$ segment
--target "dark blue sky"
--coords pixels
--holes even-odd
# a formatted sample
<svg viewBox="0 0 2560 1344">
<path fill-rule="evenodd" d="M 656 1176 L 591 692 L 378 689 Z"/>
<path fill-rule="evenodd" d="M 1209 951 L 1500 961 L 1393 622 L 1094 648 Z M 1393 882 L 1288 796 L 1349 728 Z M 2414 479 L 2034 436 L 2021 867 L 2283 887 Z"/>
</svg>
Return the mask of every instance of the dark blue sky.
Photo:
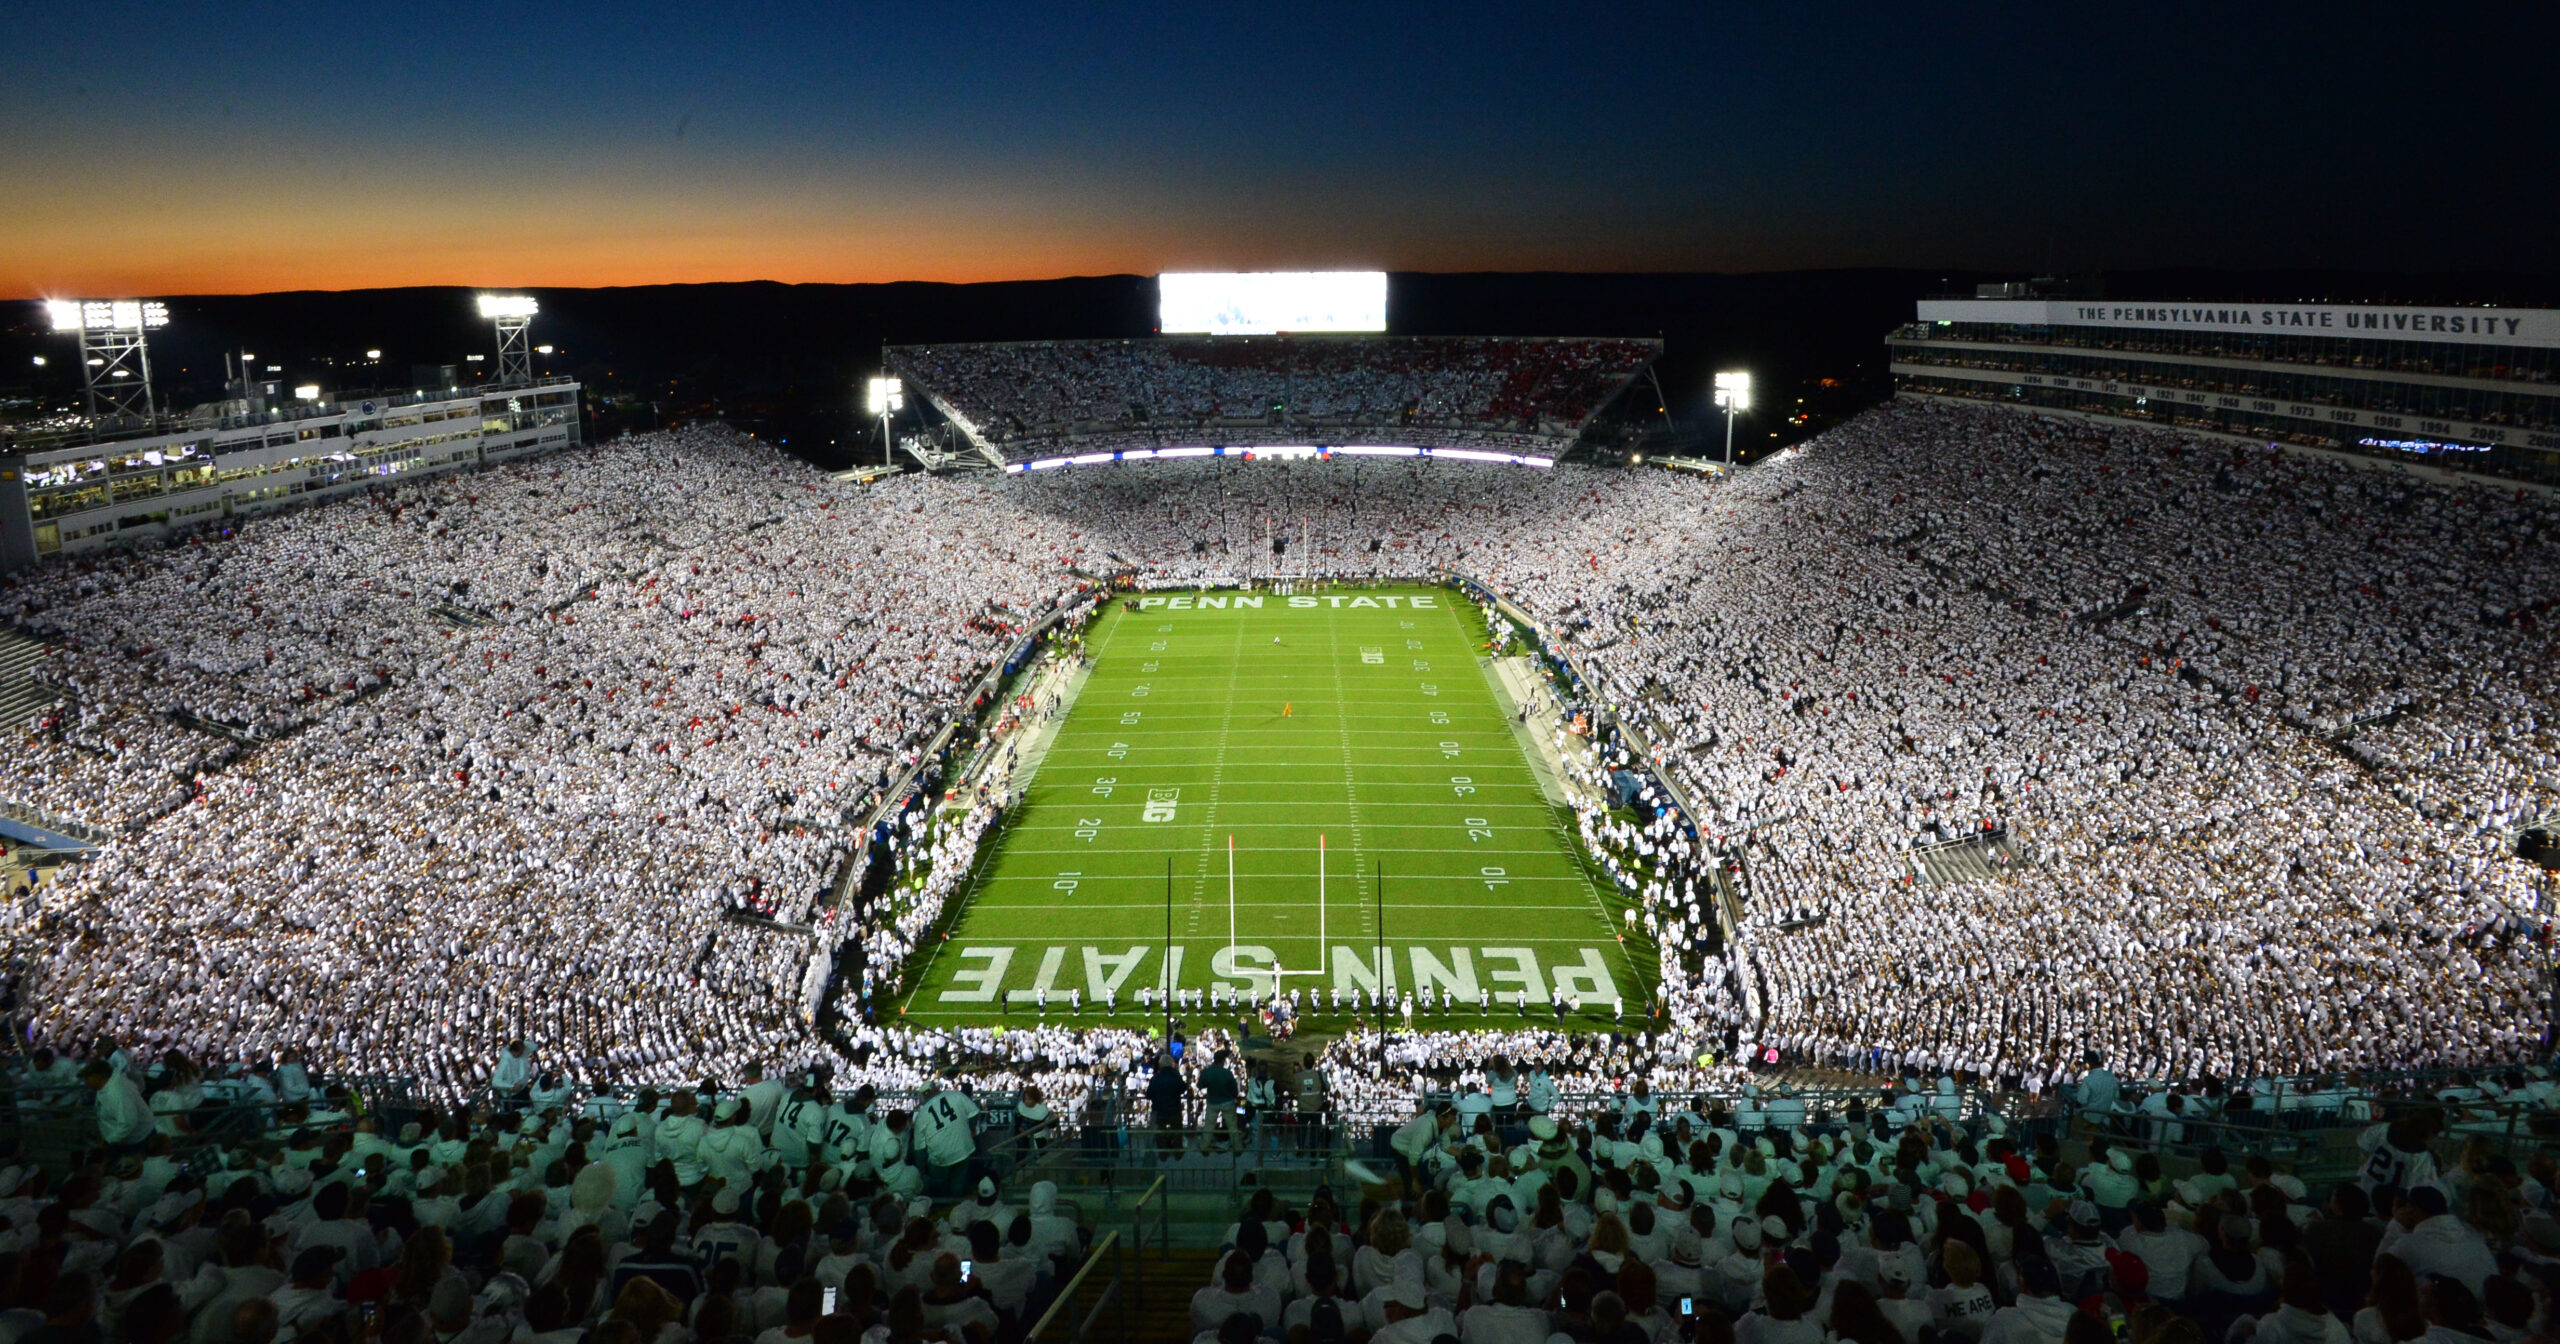
<svg viewBox="0 0 2560 1344">
<path fill-rule="evenodd" d="M 566 285 L 715 280 L 975 280 L 1198 267 L 1373 266 L 1393 269 L 1744 270 L 1865 264 L 1991 268 L 2201 266 L 2554 270 L 2557 7 L 1647 6 L 1371 5 L 874 5 L 18 7 L 0 49 L 1 291 L 170 293 L 427 283 Z"/>
</svg>

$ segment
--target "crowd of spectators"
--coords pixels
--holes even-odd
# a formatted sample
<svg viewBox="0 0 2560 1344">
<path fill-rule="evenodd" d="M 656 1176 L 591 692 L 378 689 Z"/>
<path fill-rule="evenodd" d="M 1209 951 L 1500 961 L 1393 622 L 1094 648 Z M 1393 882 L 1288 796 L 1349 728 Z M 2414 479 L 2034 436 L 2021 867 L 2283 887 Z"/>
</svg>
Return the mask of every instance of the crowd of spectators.
<svg viewBox="0 0 2560 1344">
<path fill-rule="evenodd" d="M 92 1094 L 96 1140 L 65 1163 L 0 1166 L 0 1337 L 38 1344 L 359 1344 L 858 1344 L 997 1344 L 1020 1339 L 1081 1263 L 1089 1235 L 1053 1183 L 1027 1183 L 1000 1194 L 989 1149 L 1048 1140 L 1054 1122 L 1033 1096 L 992 1117 L 966 1091 L 931 1083 L 903 1104 L 884 1104 L 870 1086 L 838 1089 L 822 1074 L 768 1079 L 752 1065 L 724 1086 L 709 1082 L 580 1103 L 563 1098 L 511 1051 L 495 1061 L 502 1088 L 484 1107 L 385 1109 L 381 1096 L 317 1087 L 297 1064 L 235 1081 L 216 1096 L 181 1052 L 145 1062 L 105 1042 L 85 1061 L 43 1050 L 16 1062 L 17 1105 L 34 1108 L 48 1087 Z"/>
<path fill-rule="evenodd" d="M 297 1053 L 329 1073 L 414 1074 L 459 1091 L 503 1039 L 530 1035 L 580 1080 L 689 1077 L 752 1053 L 804 1062 L 814 1048 L 799 1010 L 810 939 L 736 914 L 804 922 L 859 840 L 863 813 L 1025 619 L 1059 595 L 1061 529 L 1039 527 L 993 496 L 915 480 L 872 491 L 838 484 L 726 429 L 671 431 L 250 523 L 167 547 L 14 575 L 0 601 L 26 625 L 61 637 L 50 671 L 80 694 L 72 714 L 127 707 L 229 722 L 258 735 L 257 748 L 219 772 L 175 748 L 115 818 L 177 787 L 191 802 L 101 852 L 8 921 L 34 1035 L 71 1042 L 102 1032 L 220 1060 Z M 39 780 L 30 802 L 84 805 L 87 791 Z"/>
<path fill-rule="evenodd" d="M 998 445 L 1098 431 L 1210 433 L 1228 421 L 1378 429 L 1404 426 L 1569 433 L 1654 357 L 1651 342 L 1602 339 L 1252 337 L 990 344 L 900 348 L 891 351 L 891 368 L 935 395 L 972 432 Z"/>
<path fill-rule="evenodd" d="M 486 1060 L 519 1037 L 567 1087 L 667 1085 L 761 1061 L 891 1088 L 963 1062 L 997 1086 L 1043 1085 L 1063 1110 L 1141 1087 L 1155 1048 L 1135 1031 L 1044 1026 L 1005 1033 L 866 1025 L 831 1043 L 802 1014 L 810 938 L 746 914 L 859 940 L 884 972 L 924 942 L 994 816 L 972 806 L 905 835 L 932 855 L 924 896 L 876 915 L 817 902 L 862 842 L 861 817 L 1026 622 L 1111 572 L 1162 585 L 1249 577 L 1277 565 L 1264 539 L 1285 532 L 1297 572 L 1467 576 L 1519 603 L 1581 672 L 1592 710 L 1641 734 L 1592 746 L 1558 725 L 1583 834 L 1661 964 L 1661 988 L 1612 1041 L 1470 1031 L 1463 1014 L 1397 1035 L 1384 1071 L 1359 1032 L 1336 1043 L 1341 1106 L 1391 1111 L 1504 1053 L 1554 1069 L 1575 1094 L 1641 1075 L 1676 1093 L 1732 1082 L 1737 1059 L 1773 1048 L 1856 1068 L 1962 1069 L 2033 1090 L 2076 1078 L 2091 1051 L 2145 1078 L 2514 1063 L 2540 1050 L 2547 876 L 2514 856 L 2511 831 L 2554 812 L 2553 659 L 2542 631 L 2560 558 L 2560 516 L 2540 497 L 2434 486 L 2293 457 L 1987 410 L 1893 405 L 1720 484 L 1681 473 L 1385 459 L 1153 462 L 1007 478 L 839 483 L 726 430 L 671 430 L 11 577 L 0 610 L 59 639 L 56 675 L 89 705 L 230 722 L 260 741 L 226 767 L 170 742 L 131 737 L 185 799 L 44 892 L 1 913 L 28 1039 L 63 1046 L 111 1033 L 151 1057 L 301 1061 L 322 1074 L 411 1074 L 455 1097 L 486 1085 Z M 1989 881 L 1917 883 L 1913 848 L 1989 835 L 2026 858 Z M 1784 863 L 1734 864 L 1745 837 Z M 1730 941 L 1717 908 L 1742 895 Z"/>
<path fill-rule="evenodd" d="M 1882 1056 L 2051 1084 L 2089 1047 L 2155 1077 L 2513 1060 L 2539 1045 L 2543 875 L 2514 856 L 2513 828 L 2554 806 L 2551 687 L 2532 608 L 2556 578 L 2550 505 L 2538 496 L 2437 488 L 2315 460 L 1979 410 L 1899 405 L 1874 412 L 1728 491 L 1689 558 L 1580 604 L 1581 641 L 1623 712 L 1646 727 L 1719 848 L 1748 827 L 1782 825 L 1805 887 L 1747 910 L 1735 960 L 1783 1044 L 1852 1061 Z M 1950 890 L 1915 884 L 1909 849 L 1993 829 L 2037 855 L 2003 880 Z M 2377 772 L 2342 749 L 2360 724 L 2399 717 L 2440 747 Z M 1828 919 L 1780 930 L 1783 914 L 1808 905 Z"/>
<path fill-rule="evenodd" d="M 2438 1144 L 2476 1088 L 2362 1129 L 2358 1175 L 2316 1190 L 2269 1159 L 2205 1146 L 2193 1159 L 2162 1152 L 2163 1123 L 2093 1105 L 2084 1128 L 2013 1132 L 1995 1115 L 1964 1116 L 1951 1094 L 1901 1085 L 1827 1116 L 1755 1098 L 1741 1104 L 1634 1093 L 1583 1122 L 1559 1121 L 1531 1089 L 1506 1078 L 1412 1110 L 1340 1199 L 1330 1188 L 1293 1207 L 1262 1191 L 1246 1200 L 1190 1313 L 1198 1344 L 1365 1339 L 1370 1344 L 1689 1344 L 2094 1344 L 2127 1338 L 2147 1344 L 2511 1344 L 2560 1332 L 2560 1237 L 2547 1154 L 2524 1167 L 2476 1137 L 2455 1151 Z"/>
</svg>

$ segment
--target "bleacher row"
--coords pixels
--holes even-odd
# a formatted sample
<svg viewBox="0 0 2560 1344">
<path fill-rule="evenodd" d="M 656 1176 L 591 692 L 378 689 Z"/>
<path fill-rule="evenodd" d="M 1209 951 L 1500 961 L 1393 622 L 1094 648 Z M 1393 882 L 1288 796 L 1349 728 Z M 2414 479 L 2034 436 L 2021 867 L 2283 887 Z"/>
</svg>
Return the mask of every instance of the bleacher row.
<svg viewBox="0 0 2560 1344">
<path fill-rule="evenodd" d="M 1341 431 L 1340 442 L 1402 442 L 1511 449 L 1542 436 L 1565 439 L 1659 353 L 1659 342 L 1615 339 L 1378 337 L 1374 338 L 1171 338 L 1142 341 L 1039 342 L 892 348 L 887 362 L 976 438 L 1017 457 L 1039 446 L 1100 434 L 1133 444 L 1163 433 L 1198 441 L 1258 442 L 1254 429 L 1289 428 L 1301 444 L 1322 431 Z"/>
<path fill-rule="evenodd" d="M 1477 1087 L 1430 1099 L 1407 1121 L 1354 1136 L 1314 1118 L 1185 1110 L 1194 1123 L 1161 1128 L 1144 1108 L 1095 1109 L 1070 1133 L 1034 1097 L 970 1096 L 964 1082 L 895 1097 L 769 1082 L 585 1098 L 507 1091 L 452 1110 L 413 1102 L 398 1079 L 311 1080 L 294 1067 L 207 1079 L 179 1059 L 145 1067 L 109 1050 L 84 1067 L 38 1053 L 12 1072 L 8 1166 L 0 1170 L 0 1338 L 265 1344 L 280 1340 L 584 1344 L 841 1344 L 877 1340 L 1004 1344 L 1034 1338 L 1434 1341 L 1858 1340 L 1858 1344 L 2079 1344 L 2089 1329 L 2182 1322 L 2204 1339 L 2287 1341 L 2301 1316 L 2386 1313 L 2405 1269 L 2430 1269 L 2425 1321 L 2510 1323 L 2518 1287 L 2560 1287 L 2560 1224 L 2551 1223 L 2555 1086 L 2546 1071 L 2277 1080 L 2243 1091 L 2132 1086 L 2097 1070 L 2070 1099 L 2031 1104 L 1913 1075 L 1883 1088 L 1776 1072 L 1728 1097 L 1547 1096 Z"/>
</svg>

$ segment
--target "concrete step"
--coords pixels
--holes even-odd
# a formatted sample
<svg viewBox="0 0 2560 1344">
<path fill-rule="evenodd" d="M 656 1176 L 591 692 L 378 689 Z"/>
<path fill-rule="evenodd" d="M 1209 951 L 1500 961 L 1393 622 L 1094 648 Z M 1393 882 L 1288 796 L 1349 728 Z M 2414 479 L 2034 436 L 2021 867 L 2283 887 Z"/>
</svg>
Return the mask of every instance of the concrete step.
<svg viewBox="0 0 2560 1344">
<path fill-rule="evenodd" d="M 1115 1271 L 1120 1274 L 1116 1295 L 1102 1310 L 1085 1337 L 1089 1341 L 1129 1341 L 1133 1344 L 1184 1344 L 1194 1336 L 1188 1316 L 1193 1294 L 1208 1284 L 1219 1252 L 1209 1247 L 1150 1251 L 1143 1266 L 1126 1245 L 1126 1229 L 1122 1229 L 1124 1241 L 1117 1259 L 1106 1257 L 1062 1308 L 1041 1338 L 1042 1344 L 1059 1344 L 1074 1339 L 1078 1330 L 1112 1284 Z"/>
<path fill-rule="evenodd" d="M 1183 1344 L 1194 1336 L 1189 1315 L 1192 1296 L 1209 1284 L 1220 1253 L 1216 1248 L 1180 1248 L 1169 1251 L 1150 1252 L 1123 1288 L 1129 1310 L 1128 1338 L 1135 1344 Z M 1118 1328 L 1116 1309 L 1097 1322 L 1095 1338 L 1107 1338 Z"/>
<path fill-rule="evenodd" d="M 13 732 L 21 728 L 29 717 L 57 700 L 59 696 L 53 688 L 35 682 L 30 673 L 47 659 L 51 652 L 51 646 L 15 628 L 0 628 L 0 733 Z"/>
<path fill-rule="evenodd" d="M 47 690 L 25 686 L 0 688 L 0 735 L 13 734 L 24 729 L 29 719 L 56 702 L 57 697 Z"/>
</svg>

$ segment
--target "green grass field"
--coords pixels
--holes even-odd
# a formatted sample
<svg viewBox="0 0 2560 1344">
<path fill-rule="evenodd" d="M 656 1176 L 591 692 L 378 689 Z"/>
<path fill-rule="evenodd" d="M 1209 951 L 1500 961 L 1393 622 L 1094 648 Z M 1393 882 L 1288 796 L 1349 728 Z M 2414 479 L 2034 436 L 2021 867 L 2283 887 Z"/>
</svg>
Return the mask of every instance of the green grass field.
<svg viewBox="0 0 2560 1344">
<path fill-rule="evenodd" d="M 1376 992 L 1382 955 L 1390 988 L 1453 995 L 1461 1007 L 1417 1015 L 1416 1026 L 1515 1026 L 1522 1010 L 1552 1026 L 1559 997 L 1579 1003 L 1575 1025 L 1608 1025 L 1621 994 L 1633 1021 L 1650 982 L 1612 932 L 1609 903 L 1577 856 L 1565 813 L 1548 802 L 1483 667 L 1483 619 L 1461 595 L 1425 586 L 1312 590 L 1301 584 L 1296 593 L 1152 594 L 1136 612 L 1117 600 L 1087 635 L 1094 666 L 1012 818 L 987 847 L 949 939 L 936 949 L 904 1011 L 923 1023 L 1034 1019 L 1043 987 L 1052 1019 L 1066 1015 L 1069 990 L 1082 991 L 1084 1022 L 1100 1021 L 1102 1000 L 1116 994 L 1118 1019 L 1136 1026 L 1158 1017 L 1137 1004 L 1140 987 L 1176 987 L 1266 994 L 1274 985 L 1316 993 L 1327 1005 L 1304 1023 L 1318 1029 L 1347 1020 L 1331 1010 L 1331 990 Z"/>
</svg>

